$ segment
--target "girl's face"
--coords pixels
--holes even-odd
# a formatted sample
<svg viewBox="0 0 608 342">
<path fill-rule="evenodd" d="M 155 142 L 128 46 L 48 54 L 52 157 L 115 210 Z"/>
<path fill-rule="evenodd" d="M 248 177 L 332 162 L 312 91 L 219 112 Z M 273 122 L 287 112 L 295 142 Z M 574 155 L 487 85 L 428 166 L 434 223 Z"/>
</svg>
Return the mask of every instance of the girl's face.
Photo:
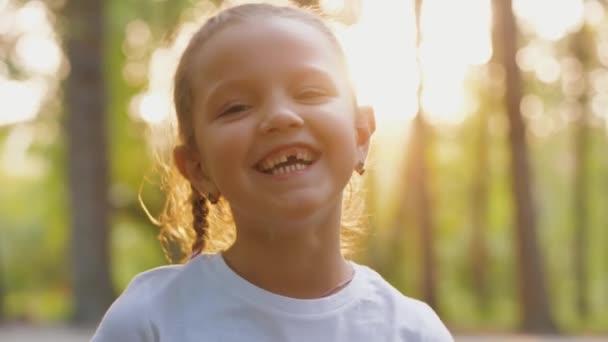
<svg viewBox="0 0 608 342">
<path fill-rule="evenodd" d="M 273 18 L 227 26 L 207 41 L 196 58 L 198 65 L 193 71 L 197 80 L 195 99 L 194 125 L 197 149 L 188 162 L 189 178 L 202 193 L 219 191 L 230 205 L 237 226 L 249 225 L 264 229 L 274 227 L 290 230 L 323 215 L 340 214 L 342 193 L 357 162 L 365 160 L 369 139 L 374 127 L 372 109 L 356 107 L 341 56 L 325 34 L 309 24 L 286 18 Z"/>
</svg>

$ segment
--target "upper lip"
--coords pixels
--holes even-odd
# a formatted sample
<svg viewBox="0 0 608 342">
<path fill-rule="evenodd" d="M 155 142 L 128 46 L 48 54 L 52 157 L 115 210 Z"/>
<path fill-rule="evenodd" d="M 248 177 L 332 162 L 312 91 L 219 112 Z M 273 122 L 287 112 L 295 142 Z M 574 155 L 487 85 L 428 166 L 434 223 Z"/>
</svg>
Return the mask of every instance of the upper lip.
<svg viewBox="0 0 608 342">
<path fill-rule="evenodd" d="M 291 149 L 306 149 L 312 152 L 312 156 L 313 160 L 317 159 L 319 154 L 318 150 L 313 147 L 309 144 L 301 142 L 294 143 L 284 144 L 278 146 L 263 154 L 264 155 L 254 163 L 253 167 L 257 169 L 262 169 L 262 163 L 266 160 L 274 155 L 277 155 Z"/>
</svg>

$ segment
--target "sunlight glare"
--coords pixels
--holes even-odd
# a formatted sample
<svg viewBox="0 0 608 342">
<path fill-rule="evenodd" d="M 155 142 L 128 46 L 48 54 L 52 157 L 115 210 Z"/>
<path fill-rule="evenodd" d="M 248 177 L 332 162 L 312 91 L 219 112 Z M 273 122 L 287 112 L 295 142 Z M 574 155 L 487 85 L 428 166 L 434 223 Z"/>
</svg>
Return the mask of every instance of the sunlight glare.
<svg viewBox="0 0 608 342">
<path fill-rule="evenodd" d="M 15 18 L 15 24 L 14 31 L 29 33 L 35 33 L 41 35 L 52 35 L 54 31 L 47 17 L 47 8 L 45 4 L 37 0 L 33 0 L 25 3 L 17 12 Z"/>
<path fill-rule="evenodd" d="M 593 27 L 597 27 L 604 20 L 605 14 L 605 8 L 601 3 L 596 0 L 586 0 L 584 6 L 584 12 L 585 22 Z"/>
<path fill-rule="evenodd" d="M 9 125 L 24 121 L 29 121 L 36 117 L 49 90 L 55 88 L 59 79 L 57 74 L 61 68 L 63 55 L 61 49 L 55 39 L 55 33 L 50 20 L 50 14 L 45 3 L 35 0 L 16 5 L 9 1 L 2 2 L 0 9 L 0 34 L 6 34 L 7 47 L 3 51 L 6 60 L 0 64 L 0 103 L 2 103 L 3 109 L 0 115 L 0 125 Z M 15 73 L 19 76 L 19 80 L 12 79 Z"/>
<path fill-rule="evenodd" d="M 412 13 L 411 5 L 406 2 L 392 2 L 362 1 L 362 10 L 360 19 L 354 26 L 335 26 L 334 31 L 344 49 L 360 103 L 372 105 L 375 110 L 379 129 L 389 129 L 396 126 L 403 126 L 412 118 L 416 111 L 416 86 L 418 76 L 416 70 L 414 47 L 413 19 L 406 13 Z"/>
<path fill-rule="evenodd" d="M 557 1 L 553 0 L 513 0 L 513 7 L 515 14 L 524 21 L 524 27 L 529 27 L 541 37 L 548 40 L 555 41 L 561 38 L 565 35 L 578 29 L 584 19 L 585 11 L 582 0 L 561 0 Z"/>
<path fill-rule="evenodd" d="M 462 122 L 470 112 L 469 108 L 474 107 L 473 101 L 468 101 L 464 84 L 469 66 L 487 63 L 491 56 L 491 4 L 489 0 L 473 0 L 454 2 L 448 2 L 437 0 L 427 0 L 423 2 L 422 17 L 422 35 L 421 60 L 424 79 L 424 89 L 422 104 L 428 119 L 433 123 L 458 124 Z"/>
<path fill-rule="evenodd" d="M 535 67 L 539 64 L 540 59 L 546 54 L 543 50 L 541 44 L 537 43 L 533 40 L 525 46 L 519 49 L 516 54 L 516 60 L 517 64 L 522 71 L 528 71 L 526 72 L 534 71 Z"/>
<path fill-rule="evenodd" d="M 197 23 L 185 23 L 178 29 L 176 37 L 171 46 L 158 48 L 153 53 L 148 64 L 148 88 L 145 92 L 138 95 L 132 99 L 130 110 L 130 114 L 144 121 L 149 124 L 158 124 L 174 119 L 174 111 L 172 101 L 172 90 L 173 84 L 172 80 L 179 61 L 179 57 L 186 47 L 190 39 L 199 27 Z"/>
<path fill-rule="evenodd" d="M 396 131 L 402 132 L 417 112 L 417 88 L 419 76 L 416 60 L 413 3 L 408 1 L 384 2 L 361 0 L 361 15 L 358 22 L 351 26 L 337 25 L 332 27 L 345 51 L 359 102 L 374 106 L 379 130 Z M 452 4 L 446 12 L 446 1 L 426 0 L 424 9 L 422 57 L 425 82 L 422 102 L 431 122 L 454 124 L 462 122 L 475 103 L 467 98 L 464 83 L 469 66 L 486 63 L 491 55 L 491 9 L 489 0 L 469 0 Z M 154 111 L 147 113 L 140 112 L 139 116 L 146 121 L 159 122 L 161 114 L 147 103 L 155 103 L 160 100 L 152 100 L 164 92 L 170 98 L 171 77 L 181 51 L 197 27 L 195 23 L 182 26 L 172 47 L 168 49 L 157 49 L 150 60 L 148 69 L 149 85 L 148 93 L 156 95 L 150 98 L 142 98 L 136 107 L 138 111 Z M 323 7 L 329 11 L 340 11 L 345 4 L 344 0 L 327 0 L 322 2 Z M 164 104 L 159 108 L 166 108 Z"/>
<path fill-rule="evenodd" d="M 46 85 L 44 81 L 36 81 L 32 80 L 26 81 L 20 81 L 4 79 L 0 79 L 0 102 L 2 105 L 2 113 L 0 116 L 0 126 L 12 124 L 23 121 L 31 120 L 35 118 L 40 108 L 43 99 L 46 93 Z"/>
<path fill-rule="evenodd" d="M 172 78 L 178 61 L 178 56 L 176 56 L 173 48 L 159 48 L 153 53 L 149 63 L 148 82 L 149 90 L 138 99 L 137 111 L 141 119 L 150 124 L 158 124 L 169 118 L 172 112 L 171 95 Z"/>
<path fill-rule="evenodd" d="M 139 112 L 143 120 L 151 124 L 158 124 L 164 121 L 168 117 L 171 112 L 172 105 L 168 96 L 164 93 L 148 93 L 143 95 L 139 101 Z"/>
<path fill-rule="evenodd" d="M 62 53 L 57 43 L 46 37 L 32 33 L 27 33 L 18 39 L 15 49 L 15 62 L 20 65 L 24 69 L 37 74 L 50 75 L 57 73 L 61 64 L 62 58 Z"/>
<path fill-rule="evenodd" d="M 516 56 L 516 61 L 521 70 L 534 73 L 536 78 L 542 82 L 549 84 L 559 80 L 561 73 L 561 66 L 556 57 L 556 54 L 554 46 L 546 41 L 537 39 L 531 41 L 526 45 L 518 50 Z"/>
<path fill-rule="evenodd" d="M 422 56 L 423 60 L 434 58 L 433 64 L 444 64 L 448 62 L 452 64 L 478 65 L 487 63 L 491 56 L 491 37 L 489 33 L 491 25 L 491 4 L 489 0 L 446 1 L 440 0 L 424 0 L 422 14 L 422 29 L 423 37 Z M 446 62 L 446 55 L 450 60 Z"/>
<path fill-rule="evenodd" d="M 555 82 L 559 79 L 561 72 L 561 68 L 559 62 L 552 56 L 548 56 L 539 62 L 535 70 L 536 78 L 543 82 L 548 84 Z"/>
</svg>

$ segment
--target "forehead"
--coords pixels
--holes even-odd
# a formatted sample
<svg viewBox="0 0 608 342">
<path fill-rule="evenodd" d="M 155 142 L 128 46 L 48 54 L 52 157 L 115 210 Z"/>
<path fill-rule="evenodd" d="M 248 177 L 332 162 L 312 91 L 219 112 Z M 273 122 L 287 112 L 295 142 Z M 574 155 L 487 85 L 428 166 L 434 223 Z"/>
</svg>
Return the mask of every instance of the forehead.
<svg viewBox="0 0 608 342">
<path fill-rule="evenodd" d="M 261 18 L 255 21 L 249 20 L 223 28 L 206 42 L 197 57 L 198 65 L 196 69 L 200 74 L 199 81 L 199 86 L 230 77 L 269 77 L 296 69 L 311 68 L 322 70 L 329 74 L 328 76 L 338 78 L 344 70 L 342 55 L 326 33 L 311 24 L 292 18 Z"/>
</svg>

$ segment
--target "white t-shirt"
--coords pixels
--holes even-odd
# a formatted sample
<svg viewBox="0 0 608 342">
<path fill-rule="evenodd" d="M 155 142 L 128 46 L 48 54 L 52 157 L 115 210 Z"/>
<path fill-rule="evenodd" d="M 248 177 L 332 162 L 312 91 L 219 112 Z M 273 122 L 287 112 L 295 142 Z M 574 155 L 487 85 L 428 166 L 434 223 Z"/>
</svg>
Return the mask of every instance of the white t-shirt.
<svg viewBox="0 0 608 342">
<path fill-rule="evenodd" d="M 195 341 L 224 342 L 308 342 L 312 341 L 329 342 L 402 342 L 439 342 L 454 341 L 449 332 L 431 308 L 422 302 L 403 296 L 378 274 L 369 268 L 351 262 L 355 271 L 353 280 L 344 288 L 332 295 L 317 299 L 297 299 L 281 296 L 262 289 L 248 282 L 227 266 L 221 254 L 198 256 L 185 265 L 165 266 L 148 271 L 137 276 L 106 313 L 92 340 L 98 342 L 174 341 L 185 342 Z"/>
</svg>

